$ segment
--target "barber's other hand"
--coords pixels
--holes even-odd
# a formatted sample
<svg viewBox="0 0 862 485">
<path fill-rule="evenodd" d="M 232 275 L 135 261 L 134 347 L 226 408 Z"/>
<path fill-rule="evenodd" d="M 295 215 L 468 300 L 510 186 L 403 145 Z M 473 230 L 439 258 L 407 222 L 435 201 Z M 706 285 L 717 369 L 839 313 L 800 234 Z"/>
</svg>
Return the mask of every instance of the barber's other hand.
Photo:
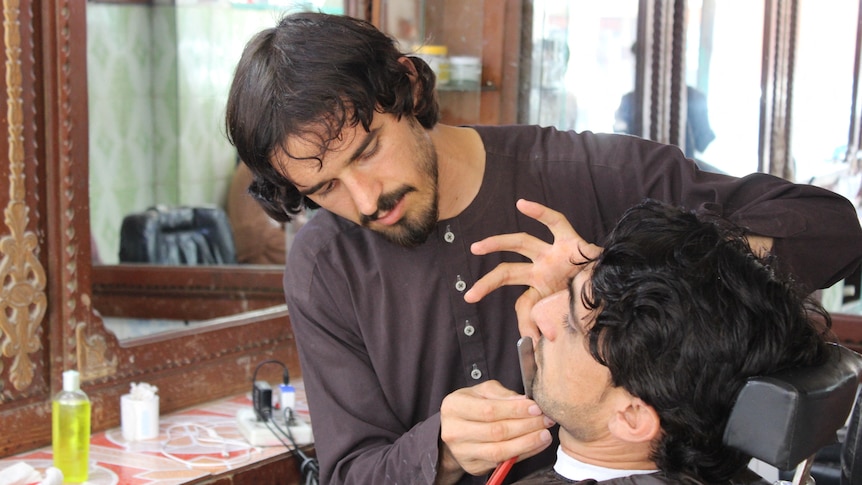
<svg viewBox="0 0 862 485">
<path fill-rule="evenodd" d="M 445 397 L 441 406 L 441 468 L 439 474 L 460 474 L 461 470 L 473 475 L 483 474 L 510 458 L 524 459 L 543 451 L 551 442 L 551 433 L 547 428 L 553 426 L 554 422 L 544 416 L 534 401 L 505 388 L 498 381 L 488 381 L 472 387 L 459 389 Z"/>
<path fill-rule="evenodd" d="M 499 251 L 517 252 L 529 259 L 531 263 L 502 263 L 478 280 L 464 296 L 466 302 L 475 303 L 494 290 L 506 285 L 525 285 L 530 287 L 517 299 L 515 306 L 521 336 L 529 336 L 538 342 L 539 330 L 529 317 L 531 308 L 541 299 L 554 293 L 566 289 L 568 283 L 583 267 L 580 263 L 598 257 L 603 249 L 586 241 L 576 232 L 564 215 L 541 204 L 520 199 L 516 206 L 521 213 L 541 222 L 549 228 L 554 238 L 553 244 L 549 244 L 534 236 L 524 233 L 505 234 L 488 237 L 471 245 L 472 254 L 483 255 Z"/>
</svg>

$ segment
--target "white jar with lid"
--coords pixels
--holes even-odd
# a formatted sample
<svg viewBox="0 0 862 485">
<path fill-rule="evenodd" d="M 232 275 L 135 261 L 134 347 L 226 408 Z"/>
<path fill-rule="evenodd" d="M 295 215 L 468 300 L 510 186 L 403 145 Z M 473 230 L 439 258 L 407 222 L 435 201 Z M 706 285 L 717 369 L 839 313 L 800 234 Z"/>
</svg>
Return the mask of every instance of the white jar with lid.
<svg viewBox="0 0 862 485">
<path fill-rule="evenodd" d="M 471 56 L 452 56 L 449 60 L 451 73 L 450 78 L 453 85 L 464 88 L 477 89 L 481 83 L 481 61 L 479 57 Z"/>
<path fill-rule="evenodd" d="M 448 48 L 444 45 L 421 45 L 415 51 L 417 56 L 423 59 L 435 73 L 437 80 L 437 85 L 447 85 L 450 81 L 450 64 L 448 56 Z"/>
</svg>

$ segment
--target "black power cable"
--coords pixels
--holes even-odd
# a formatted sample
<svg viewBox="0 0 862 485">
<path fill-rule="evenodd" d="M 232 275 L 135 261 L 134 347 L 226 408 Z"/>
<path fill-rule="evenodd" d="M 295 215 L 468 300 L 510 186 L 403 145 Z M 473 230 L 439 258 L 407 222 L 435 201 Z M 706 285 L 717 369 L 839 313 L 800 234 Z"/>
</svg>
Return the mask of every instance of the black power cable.
<svg viewBox="0 0 862 485">
<path fill-rule="evenodd" d="M 296 454 L 301 459 L 300 466 L 300 471 L 304 478 L 306 485 L 317 485 L 319 481 L 319 467 L 317 459 L 306 455 L 296 442 L 290 429 L 292 423 L 295 423 L 297 419 L 293 414 L 293 409 L 287 408 L 282 411 L 285 425 L 284 429 L 274 420 L 269 421 L 278 433 L 273 432 L 277 437 L 279 433 L 288 439 Z M 280 436 L 278 439 L 284 443 Z M 274 429 L 270 428 L 271 432 Z"/>
<path fill-rule="evenodd" d="M 261 362 L 255 369 L 253 376 L 253 391 L 254 411 L 259 420 L 263 421 L 272 434 L 288 449 L 293 448 L 294 452 L 300 461 L 300 471 L 307 485 L 317 485 L 319 481 L 319 467 L 317 459 L 306 455 L 297 444 L 290 429 L 291 423 L 295 423 L 297 419 L 293 414 L 293 409 L 289 408 L 282 409 L 286 431 L 272 418 L 271 407 L 272 409 L 271 394 L 268 383 L 258 383 L 257 378 L 258 372 L 263 365 L 271 363 L 280 365 L 283 369 L 283 384 L 289 384 L 289 373 L 286 365 L 280 361 L 272 359 Z M 288 443 L 282 438 L 287 438 Z"/>
</svg>

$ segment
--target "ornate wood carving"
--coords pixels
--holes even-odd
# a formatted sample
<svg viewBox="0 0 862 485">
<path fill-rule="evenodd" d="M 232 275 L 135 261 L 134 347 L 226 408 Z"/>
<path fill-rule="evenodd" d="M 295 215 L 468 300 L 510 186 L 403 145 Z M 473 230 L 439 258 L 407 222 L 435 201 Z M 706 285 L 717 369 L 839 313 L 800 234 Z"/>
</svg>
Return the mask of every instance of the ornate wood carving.
<svg viewBox="0 0 862 485">
<path fill-rule="evenodd" d="M 82 378 L 89 380 L 110 376 L 116 373 L 118 364 L 117 357 L 108 351 L 108 342 L 104 336 L 95 333 L 88 335 L 85 324 L 79 324 L 75 330 L 78 363 Z"/>
<path fill-rule="evenodd" d="M 50 72 L 55 83 L 49 112 L 55 114 L 56 144 L 47 143 L 53 148 L 45 163 L 56 163 L 57 177 L 48 180 L 48 190 L 59 195 L 53 207 L 50 231 L 58 244 L 48 248 L 58 258 L 59 264 L 55 267 L 56 275 L 63 284 L 55 286 L 62 303 L 59 307 L 60 325 L 64 348 L 63 360 L 70 363 L 63 368 L 78 368 L 83 382 L 106 377 L 116 373 L 118 364 L 114 349 L 116 345 L 105 333 L 97 318 L 93 316 L 90 301 L 90 240 L 88 180 L 88 131 L 86 77 L 86 47 L 78 39 L 86 39 L 86 2 L 74 2 L 70 0 L 56 0 L 55 9 L 48 9 L 54 22 L 52 32 L 43 34 L 52 36 L 54 50 Z"/>
<path fill-rule="evenodd" d="M 86 116 L 73 117 L 73 109 L 86 111 L 86 104 L 72 97 L 76 95 L 86 100 L 86 93 L 76 93 L 73 85 L 76 68 L 73 64 L 72 34 L 75 30 L 72 16 L 80 7 L 73 10 L 67 1 L 60 1 L 54 15 L 56 29 L 57 55 L 53 71 L 58 89 L 54 92 L 58 128 L 56 135 L 58 142 L 53 153 L 58 163 L 58 177 L 49 181 L 49 185 L 58 184 L 57 209 L 61 215 L 62 225 L 52 231 L 60 245 L 56 255 L 60 261 L 58 277 L 65 283 L 59 287 L 63 304 L 61 310 L 62 334 L 67 337 L 64 343 L 70 347 L 67 357 L 81 373 L 83 381 L 92 380 L 98 373 L 81 366 L 80 357 L 88 351 L 81 348 L 83 329 L 78 327 L 86 324 L 84 309 L 79 307 L 80 285 L 78 270 L 81 249 L 80 234 L 89 232 L 89 222 L 79 221 L 81 206 L 76 202 L 79 197 L 86 197 L 86 193 L 76 189 L 82 181 L 87 183 L 88 171 L 86 165 L 86 141 L 76 137 L 82 128 L 86 134 Z M 105 360 L 101 357 L 86 362 Z"/>
<path fill-rule="evenodd" d="M 18 0 L 3 0 L 5 54 L 5 77 L 7 104 L 7 132 L 9 171 L 8 177 L 9 199 L 4 210 L 4 222 L 11 233 L 0 236 L 0 344 L 3 356 L 12 359 L 12 365 L 8 373 L 11 382 L 16 389 L 23 390 L 32 383 L 36 366 L 29 355 L 41 349 L 39 330 L 46 312 L 47 300 L 45 291 L 46 281 L 45 271 L 37 257 L 38 239 L 33 231 L 28 230 L 29 210 L 27 206 L 24 167 L 24 122 L 20 19 L 20 4 Z M 4 363 L 0 360 L 0 372 Z"/>
</svg>

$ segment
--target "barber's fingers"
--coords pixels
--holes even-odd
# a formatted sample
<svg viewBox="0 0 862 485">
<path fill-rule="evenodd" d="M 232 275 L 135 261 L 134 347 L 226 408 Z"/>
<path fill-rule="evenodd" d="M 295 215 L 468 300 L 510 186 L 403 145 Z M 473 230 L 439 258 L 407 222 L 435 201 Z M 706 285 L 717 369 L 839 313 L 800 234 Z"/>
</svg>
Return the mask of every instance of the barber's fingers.
<svg viewBox="0 0 862 485">
<path fill-rule="evenodd" d="M 583 239 L 564 214 L 538 203 L 519 198 L 516 204 L 518 209 L 524 214 L 543 223 L 551 232 L 554 238 L 554 248 L 562 242 L 562 247 L 568 250 L 572 262 L 581 262 L 587 259 L 594 259 L 600 255 L 602 248 Z"/>
<path fill-rule="evenodd" d="M 470 247 L 473 254 L 482 255 L 499 251 L 515 252 L 529 259 L 530 263 L 502 263 L 480 278 L 464 295 L 465 301 L 472 303 L 477 302 L 493 291 L 503 286 L 512 285 L 522 285 L 534 288 L 542 298 L 563 289 L 569 280 L 582 269 L 581 263 L 598 257 L 601 252 L 601 248 L 584 240 L 574 229 L 563 214 L 536 203 L 524 200 L 518 200 L 518 207 L 524 214 L 537 219 L 550 229 L 554 237 L 553 243 L 547 243 L 527 233 L 519 233 L 496 235 L 475 243 Z M 521 319 L 522 326 L 527 326 L 525 320 Z"/>
<path fill-rule="evenodd" d="M 484 255 L 496 252 L 504 251 L 518 253 L 532 260 L 544 251 L 550 244 L 536 237 L 524 232 L 490 236 L 472 244 L 470 248 L 472 253 L 478 255 Z"/>
<path fill-rule="evenodd" d="M 443 449 L 442 453 L 447 457 L 451 457 L 460 469 L 472 475 L 481 475 L 489 472 L 501 463 L 513 457 L 520 461 L 538 454 L 549 446 L 552 442 L 551 433 L 547 428 L 520 437 L 515 440 L 499 443 L 486 443 L 464 442 L 448 443 L 444 441 L 442 445 Z"/>
<path fill-rule="evenodd" d="M 531 286 L 535 277 L 532 263 L 501 263 L 478 280 L 464 295 L 465 301 L 472 303 L 477 302 L 495 290 L 504 286 L 519 285 Z M 513 252 L 518 253 L 532 261 L 539 259 L 541 255 L 551 250 L 551 245 L 535 237 L 525 233 L 517 233 L 492 236 L 471 245 L 471 251 L 477 255 L 484 255 L 496 252 Z"/>
<path fill-rule="evenodd" d="M 459 389 L 446 397 L 441 406 L 441 440 L 448 451 L 467 473 L 476 474 L 487 472 L 501 462 L 514 456 L 527 457 L 537 453 L 546 447 L 551 438 L 548 428 L 554 423 L 544 416 L 533 401 L 504 388 L 497 381 L 491 381 L 469 388 Z"/>
<path fill-rule="evenodd" d="M 464 471 L 470 474 L 475 475 L 486 473 L 510 458 L 516 457 L 519 461 L 537 454 L 549 446 L 552 441 L 551 431 L 543 428 L 538 430 L 532 431 L 506 441 L 486 442 L 471 440 L 465 440 L 461 441 L 443 438 L 443 442 L 451 454 Z"/>
<path fill-rule="evenodd" d="M 461 420 L 457 421 L 457 426 L 441 426 L 441 437 L 444 442 L 461 441 L 476 443 L 488 443 L 497 444 L 518 439 L 522 437 L 548 428 L 554 423 L 544 416 L 533 416 L 527 418 L 502 420 L 498 421 L 479 421 Z M 510 454 L 496 458 L 506 459 L 516 455 Z M 519 455 L 524 450 L 518 450 Z"/>
<path fill-rule="evenodd" d="M 490 236 L 471 245 L 471 251 L 477 255 L 484 255 L 494 252 L 505 251 L 518 253 L 531 260 L 535 259 L 548 249 L 551 245 L 536 237 L 524 232 Z M 563 214 L 538 203 L 520 199 L 515 203 L 520 212 L 544 224 L 551 232 L 555 240 L 581 239 L 571 224 Z"/>
<path fill-rule="evenodd" d="M 547 428 L 522 434 L 516 438 L 499 443 L 492 452 L 490 458 L 494 466 L 512 457 L 517 457 L 517 461 L 523 460 L 539 453 L 550 445 L 552 441 L 552 434 L 551 430 Z"/>
<path fill-rule="evenodd" d="M 532 274 L 532 263 L 502 263 L 483 276 L 465 293 L 464 298 L 468 303 L 474 303 L 479 301 L 493 291 L 504 286 L 513 285 L 530 285 Z"/>
<path fill-rule="evenodd" d="M 550 230 L 555 239 L 560 238 L 566 238 L 574 236 L 579 237 L 569 221 L 562 213 L 536 202 L 525 200 L 527 199 L 520 199 L 516 202 L 516 206 L 521 213 L 542 223 Z"/>
<path fill-rule="evenodd" d="M 445 397 L 441 405 L 441 414 L 457 417 L 463 420 L 491 422 L 514 418 L 523 418 L 540 415 L 541 413 L 535 403 L 512 390 L 506 388 L 496 380 L 491 380 L 470 387 L 458 389 Z"/>
</svg>

